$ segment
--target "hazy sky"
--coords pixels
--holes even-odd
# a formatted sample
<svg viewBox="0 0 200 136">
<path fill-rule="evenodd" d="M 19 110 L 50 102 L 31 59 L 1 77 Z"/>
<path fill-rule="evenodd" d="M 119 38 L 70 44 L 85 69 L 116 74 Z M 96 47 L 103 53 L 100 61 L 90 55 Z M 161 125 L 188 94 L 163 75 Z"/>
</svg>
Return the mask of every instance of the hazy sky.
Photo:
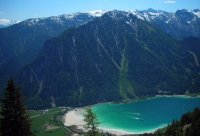
<svg viewBox="0 0 200 136">
<path fill-rule="evenodd" d="M 0 18 L 12 19 L 17 20 L 22 20 L 30 18 L 40 17 L 44 17 L 63 14 L 66 13 L 81 12 L 100 9 L 105 10 L 111 10 L 115 9 L 122 10 L 129 10 L 136 9 L 141 10 L 150 8 L 163 10 L 168 11 L 172 11 L 172 12 L 178 9 L 193 9 L 200 8 L 200 0 L 0 0 Z"/>
</svg>

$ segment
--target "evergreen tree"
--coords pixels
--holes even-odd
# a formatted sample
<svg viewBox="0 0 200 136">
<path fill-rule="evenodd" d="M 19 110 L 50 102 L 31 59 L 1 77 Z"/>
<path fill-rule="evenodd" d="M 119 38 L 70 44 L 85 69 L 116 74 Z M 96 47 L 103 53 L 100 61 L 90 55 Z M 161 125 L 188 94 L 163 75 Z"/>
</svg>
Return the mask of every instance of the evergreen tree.
<svg viewBox="0 0 200 136">
<path fill-rule="evenodd" d="M 97 129 L 99 123 L 96 117 L 95 113 L 92 112 L 91 108 L 87 108 L 89 109 L 86 109 L 86 114 L 83 116 L 85 117 L 84 121 L 86 122 L 85 127 L 88 131 L 87 130 L 86 136 L 96 136 L 100 135 Z"/>
<path fill-rule="evenodd" d="M 13 82 L 13 80 L 9 80 L 5 92 L 4 96 L 1 101 L 1 105 L 2 109 L 0 115 L 1 113 L 2 118 L 1 119 L 0 132 L 1 130 L 1 136 L 30 136 L 32 135 L 28 118 L 25 108 L 25 107 L 21 99 L 20 90 L 21 89 L 16 88 Z"/>
</svg>

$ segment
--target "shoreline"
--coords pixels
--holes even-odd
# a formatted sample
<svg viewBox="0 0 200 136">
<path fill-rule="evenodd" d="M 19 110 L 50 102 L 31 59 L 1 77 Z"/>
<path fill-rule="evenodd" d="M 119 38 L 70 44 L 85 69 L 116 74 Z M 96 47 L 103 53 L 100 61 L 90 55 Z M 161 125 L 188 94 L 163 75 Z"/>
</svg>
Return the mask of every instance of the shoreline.
<svg viewBox="0 0 200 136">
<path fill-rule="evenodd" d="M 110 102 L 113 104 L 124 104 L 133 102 L 137 101 L 141 101 L 151 99 L 163 97 L 167 97 L 182 98 L 200 98 L 200 94 L 179 94 L 165 95 L 161 95 L 157 94 L 157 95 L 150 96 L 146 96 L 135 99 L 130 99 L 127 101 L 123 102 L 123 101 L 118 103 L 114 103 Z"/>
<path fill-rule="evenodd" d="M 68 127 L 72 126 L 76 126 L 78 130 L 85 131 L 84 124 L 85 124 L 84 119 L 84 115 L 83 117 L 84 111 L 86 107 L 82 107 L 84 108 L 76 108 L 69 111 L 63 116 L 63 120 L 64 126 Z M 107 132 L 113 134 L 117 136 L 128 135 L 134 135 L 148 133 L 153 133 L 157 130 L 161 128 L 163 128 L 169 124 L 163 124 L 158 127 L 145 131 L 138 132 L 134 131 L 128 131 L 123 129 L 117 128 L 110 128 L 102 127 L 98 127 L 99 130 L 103 132 Z"/>
<path fill-rule="evenodd" d="M 128 131 L 121 129 L 113 128 L 109 128 L 99 127 L 99 131 L 100 130 L 104 132 L 108 132 L 115 135 L 119 136 L 124 135 L 132 135 L 145 134 L 145 133 L 149 134 L 153 133 L 159 129 L 166 127 L 168 124 L 163 124 L 158 127 L 154 128 L 150 130 L 146 130 L 145 132 L 145 130 L 140 132 L 132 131 Z"/>
<path fill-rule="evenodd" d="M 176 94 L 172 95 L 155 95 L 155 97 L 171 97 L 184 98 L 200 98 L 200 94 L 192 95 L 193 94 L 189 95 L 187 94 L 179 95 Z"/>
<path fill-rule="evenodd" d="M 142 101 L 150 99 L 158 98 L 162 97 L 166 97 L 170 98 L 168 97 L 181 98 L 200 98 L 200 94 L 181 94 L 165 95 L 161 95 L 157 94 L 157 95 L 148 96 L 140 97 L 136 99 L 128 99 L 124 101 L 123 100 L 118 102 L 111 101 L 109 102 L 101 102 L 94 104 L 82 107 L 79 108 L 90 107 L 101 104 L 129 104 L 127 103 Z"/>
<path fill-rule="evenodd" d="M 84 116 L 83 116 L 85 112 L 85 108 L 87 107 L 83 108 L 78 108 L 72 109 L 63 115 L 63 120 L 62 118 L 64 126 L 70 127 L 71 126 L 76 126 L 78 129 L 83 130 L 84 130 L 84 126 L 85 124 L 84 120 Z"/>
<path fill-rule="evenodd" d="M 184 98 L 188 99 L 189 98 L 200 98 L 200 95 L 190 96 L 192 95 L 187 95 L 183 94 L 185 95 L 157 95 L 149 97 L 142 98 L 129 100 L 129 101 L 124 103 L 124 102 L 117 103 L 113 102 L 103 102 L 95 104 L 82 107 L 74 108 L 73 108 L 69 111 L 63 115 L 63 122 L 64 126 L 70 127 L 71 126 L 75 126 L 80 130 L 85 131 L 84 124 L 85 124 L 84 120 L 84 116 L 82 115 L 86 112 L 85 111 L 86 108 L 101 104 L 125 104 L 133 102 L 141 101 L 151 99 L 163 97 L 169 97 Z M 121 129 L 117 129 L 109 128 L 99 127 L 99 130 L 103 132 L 108 132 L 110 133 L 118 136 L 123 135 L 134 135 L 148 133 L 153 133 L 157 130 L 163 128 L 167 126 L 167 124 L 162 124 L 164 125 L 160 125 L 160 126 L 150 130 L 138 132 L 130 131 L 131 132 Z"/>
</svg>

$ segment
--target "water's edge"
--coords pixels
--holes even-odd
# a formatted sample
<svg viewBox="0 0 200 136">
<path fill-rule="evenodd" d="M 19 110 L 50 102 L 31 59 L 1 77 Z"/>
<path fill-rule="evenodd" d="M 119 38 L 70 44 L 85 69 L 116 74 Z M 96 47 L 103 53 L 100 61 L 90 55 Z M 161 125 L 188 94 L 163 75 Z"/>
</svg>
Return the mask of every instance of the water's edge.
<svg viewBox="0 0 200 136">
<path fill-rule="evenodd" d="M 180 98 L 189 99 L 196 98 L 200 98 L 200 95 L 193 95 L 195 96 L 189 95 L 154 95 L 156 96 L 142 97 L 144 98 L 135 99 L 131 99 L 125 102 L 118 102 L 120 103 L 112 102 L 105 102 L 99 103 L 92 105 L 82 107 L 74 108 L 73 108 L 65 114 L 63 117 L 63 121 L 67 114 L 72 112 L 69 112 L 72 111 L 78 111 L 78 113 L 76 113 L 72 116 L 75 118 L 81 118 L 83 119 L 83 112 L 80 114 L 81 113 L 80 110 L 83 111 L 88 107 L 93 109 L 92 110 L 94 111 L 94 107 L 100 105 L 108 104 L 109 105 L 121 105 L 133 103 L 138 102 L 140 102 L 153 99 L 165 97 L 163 98 Z M 162 124 L 156 127 L 151 129 L 152 130 L 136 132 L 137 131 L 127 131 L 122 128 L 117 129 L 110 127 L 105 127 L 101 125 L 100 124 L 99 128 L 101 131 L 109 132 L 113 134 L 119 135 L 132 134 L 139 134 L 148 133 L 152 133 L 161 128 L 167 127 L 168 123 L 166 124 Z M 65 123 L 70 120 L 66 120 L 63 122 L 65 126 L 69 126 L 66 124 Z M 84 120 L 80 120 L 78 121 L 77 122 L 79 123 Z M 74 125 L 78 127 L 78 124 L 77 126 L 75 121 L 75 123 Z M 70 117 L 72 119 L 72 123 L 73 123 L 73 119 Z"/>
<path fill-rule="evenodd" d="M 123 103 L 124 102 L 117 103 L 109 102 L 105 103 L 101 103 L 93 105 L 92 108 L 96 107 L 95 106 L 107 104 L 121 105 L 126 104 L 137 102 L 145 101 L 147 100 L 159 98 L 171 98 L 169 97 L 174 98 L 190 99 L 195 98 L 200 98 L 200 95 L 193 96 L 189 95 L 155 95 L 157 96 L 148 97 L 135 100 L 131 100 L 127 102 Z M 168 124 L 163 124 L 157 127 L 150 129 L 152 130 L 140 132 L 132 131 L 128 131 L 120 128 L 120 129 L 113 128 L 111 127 L 106 127 L 108 126 L 105 127 L 101 125 L 100 126 L 99 128 L 104 131 L 106 131 L 117 134 L 139 134 L 148 133 L 152 133 L 161 128 L 163 128 L 167 126 L 169 124 L 167 123 Z"/>
</svg>

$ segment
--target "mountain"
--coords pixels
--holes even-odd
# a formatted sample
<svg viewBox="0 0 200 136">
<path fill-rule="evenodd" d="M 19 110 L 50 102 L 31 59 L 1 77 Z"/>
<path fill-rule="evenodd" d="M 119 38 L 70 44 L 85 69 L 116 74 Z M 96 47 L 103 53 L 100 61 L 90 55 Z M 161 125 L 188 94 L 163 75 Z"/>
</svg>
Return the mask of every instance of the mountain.
<svg viewBox="0 0 200 136">
<path fill-rule="evenodd" d="M 0 64 L 2 64 L 11 58 L 14 57 L 18 56 L 28 51 L 31 54 L 35 54 L 35 52 L 38 52 L 43 44 L 43 42 L 52 37 L 58 36 L 59 35 L 65 30 L 72 27 L 76 27 L 80 25 L 82 25 L 92 20 L 97 17 L 101 16 L 101 15 L 106 12 L 101 10 L 95 10 L 97 11 L 92 11 L 85 13 L 79 13 L 79 12 L 72 14 L 66 14 L 58 16 L 54 16 L 45 18 L 39 18 L 29 19 L 13 25 L 9 27 L 1 29 L 0 30 L 0 45 L 1 43 L 0 49 L 1 53 L 0 60 Z M 4 19 L 0 19 L 1 24 L 7 25 L 11 25 L 15 22 L 10 20 Z"/>
<path fill-rule="evenodd" d="M 190 10 L 179 10 L 173 13 L 157 10 L 149 9 L 141 11 L 135 10 L 126 12 L 117 10 L 108 12 L 99 10 L 83 13 L 66 14 L 58 16 L 43 18 L 29 19 L 5 28 L 0 29 L 0 78 L 1 88 L 3 88 L 6 80 L 17 75 L 16 78 L 19 84 L 21 84 L 24 90 L 24 94 L 30 98 L 29 103 L 32 107 L 36 103 L 42 107 L 46 107 L 50 106 L 50 102 L 56 100 L 57 105 L 84 105 L 94 103 L 101 101 L 108 101 L 135 98 L 148 95 L 163 94 L 199 92 L 199 87 L 197 83 L 200 82 L 199 61 L 200 54 L 199 45 L 200 32 L 199 27 L 200 9 Z M 73 49 L 66 40 L 70 38 L 66 35 L 75 34 L 73 41 L 78 42 L 80 49 Z M 97 99 L 87 100 L 93 96 L 97 97 Z M 55 59 L 60 54 L 59 61 Z M 77 80 L 77 75 L 83 78 Z M 128 43 L 126 51 L 124 45 Z M 100 53 L 105 59 L 100 58 Z M 155 76 L 157 69 L 159 74 Z M 90 58 L 87 61 L 83 58 Z M 69 95 L 65 99 L 64 95 Z M 58 47 L 51 44 L 55 43 Z M 59 62 L 63 62 L 62 66 Z M 76 68 L 76 65 L 81 67 Z M 130 44 L 135 46 L 134 48 Z M 95 18 L 100 17 L 100 19 Z"/>
<path fill-rule="evenodd" d="M 95 17 L 87 13 L 76 13 L 74 14 L 73 14 L 49 17 L 47 18 L 43 18 L 29 19 L 4 29 L 0 29 L 0 38 L 2 54 L 0 58 L 0 63 L 2 63 L 7 60 L 14 56 L 18 56 L 18 55 L 27 51 L 35 52 L 33 51 L 35 50 L 39 50 L 43 43 L 43 42 L 49 38 L 57 36 L 62 33 L 65 29 L 67 29 L 71 27 L 75 27 L 86 23 L 94 18 Z"/>
<path fill-rule="evenodd" d="M 18 55 L 27 51 L 31 52 L 35 52 L 34 49 L 38 51 L 43 44 L 44 41 L 52 37 L 58 36 L 60 34 L 66 29 L 70 27 L 78 26 L 86 23 L 92 20 L 96 17 L 99 17 L 107 11 L 98 10 L 85 13 L 81 13 L 67 14 L 59 16 L 55 16 L 46 18 L 39 18 L 26 20 L 22 22 L 4 29 L 0 29 L 0 44 L 1 42 L 0 51 L 1 49 L 0 64 L 5 62 L 14 56 L 18 56 Z M 130 14 L 137 16 L 137 18 L 150 22 L 164 31 L 177 38 L 181 38 L 191 36 L 200 37 L 200 10 L 196 9 L 191 11 L 187 10 L 179 10 L 174 13 L 171 13 L 159 10 L 148 9 L 148 10 L 139 11 L 137 10 L 129 11 Z M 0 19 L 1 24 L 10 25 L 17 21 L 13 21 L 5 19 Z"/>
<path fill-rule="evenodd" d="M 42 47 L 44 42 L 48 39 L 59 35 L 65 30 L 72 27 L 76 27 L 84 24 L 92 20 L 104 12 L 102 11 L 95 11 L 87 13 L 82 13 L 66 14 L 58 16 L 55 16 L 44 18 L 29 19 L 13 25 L 9 27 L 0 29 L 0 76 L 1 74 L 0 80 L 1 84 L 5 84 L 7 79 L 14 76 L 21 68 L 32 61 L 38 53 Z"/>
<path fill-rule="evenodd" d="M 58 37 L 47 40 L 37 57 L 33 62 L 22 69 L 16 77 L 17 83 L 22 86 L 24 95 L 29 97 L 28 103 L 31 108 L 39 108 L 50 107 L 52 102 L 57 105 L 80 106 L 108 101 L 116 101 L 125 99 L 134 98 L 158 94 L 179 94 L 199 92 L 199 73 L 200 71 L 198 63 L 197 53 L 200 53 L 194 48 L 199 48 L 200 42 L 199 38 L 191 39 L 187 39 L 184 46 L 182 42 L 175 39 L 150 23 L 137 17 L 129 12 L 118 11 L 114 11 L 108 12 L 88 23 L 75 28 L 68 29 Z M 191 45 L 191 41 L 194 41 L 195 45 Z"/>
<path fill-rule="evenodd" d="M 17 56 L 27 50 L 34 52 L 33 50 L 39 50 L 45 40 L 52 37 L 57 36 L 63 32 L 67 28 L 81 25 L 86 23 L 92 20 L 96 17 L 99 17 L 107 11 L 97 10 L 86 13 L 67 14 L 59 16 L 56 16 L 45 18 L 29 19 L 5 29 L 0 29 L 0 44 L 1 42 L 0 50 L 1 48 L 0 65 L 12 57 Z M 200 37 L 200 30 L 199 26 L 200 22 L 200 10 L 196 9 L 191 11 L 185 10 L 179 10 L 174 13 L 171 13 L 159 10 L 148 9 L 148 10 L 139 11 L 137 10 L 129 11 L 129 13 L 134 15 L 138 18 L 152 23 L 164 31 L 177 38 L 181 38 L 191 36 Z M 1 22 L 12 24 L 10 20 L 1 19 L 0 23 Z"/>
<path fill-rule="evenodd" d="M 184 10 L 178 10 L 174 13 L 167 12 L 159 10 L 147 9 L 149 10 L 137 11 L 139 10 L 128 11 L 131 13 L 135 15 L 139 18 L 146 21 L 150 22 L 164 31 L 169 34 L 177 38 L 181 38 L 185 37 L 192 36 L 200 38 L 200 11 L 199 9 L 191 10 L 192 11 L 188 10 L 182 9 Z"/>
<path fill-rule="evenodd" d="M 0 79 L 0 83 L 5 82 L 8 78 L 12 77 L 24 66 L 29 63 L 34 59 L 46 40 L 52 37 L 58 36 L 65 30 L 71 27 L 76 27 L 83 24 L 93 20 L 94 18 L 99 17 L 107 11 L 96 10 L 85 13 L 64 14 L 64 15 L 43 18 L 29 19 L 22 22 L 0 30 L 0 73 L 2 76 Z M 191 11 L 185 10 L 180 10 L 175 13 L 171 13 L 158 10 L 149 9 L 147 10 L 139 11 L 137 10 L 129 11 L 130 14 L 132 14 L 138 18 L 151 23 L 176 38 L 182 38 L 188 36 L 195 36 L 200 38 L 199 20 L 200 14 L 200 10 L 196 9 Z M 2 23 L 12 25 L 15 21 L 1 19 Z M 12 68 L 11 65 L 14 65 L 15 69 Z"/>
</svg>

